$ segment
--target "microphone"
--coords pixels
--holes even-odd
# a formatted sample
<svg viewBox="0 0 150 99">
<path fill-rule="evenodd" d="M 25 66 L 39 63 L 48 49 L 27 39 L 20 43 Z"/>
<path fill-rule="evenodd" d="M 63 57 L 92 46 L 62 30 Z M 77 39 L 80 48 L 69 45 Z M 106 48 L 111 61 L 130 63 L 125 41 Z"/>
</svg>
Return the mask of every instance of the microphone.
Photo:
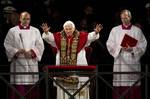
<svg viewBox="0 0 150 99">
<path fill-rule="evenodd" d="M 23 49 L 25 49 L 23 42 L 23 37 L 20 32 L 19 35 L 22 45 Z M 30 73 L 31 71 L 32 73 L 31 65 L 29 64 L 29 60 L 25 57 L 27 65 L 28 66 L 29 66 Z M 32 76 L 34 76 L 33 74 Z"/>
<path fill-rule="evenodd" d="M 19 33 L 19 36 L 22 43 L 23 43 L 23 41 L 21 33 Z"/>
<path fill-rule="evenodd" d="M 25 49 L 23 41 L 23 38 L 21 33 L 19 33 L 19 35 L 21 42 L 23 49 Z"/>
</svg>

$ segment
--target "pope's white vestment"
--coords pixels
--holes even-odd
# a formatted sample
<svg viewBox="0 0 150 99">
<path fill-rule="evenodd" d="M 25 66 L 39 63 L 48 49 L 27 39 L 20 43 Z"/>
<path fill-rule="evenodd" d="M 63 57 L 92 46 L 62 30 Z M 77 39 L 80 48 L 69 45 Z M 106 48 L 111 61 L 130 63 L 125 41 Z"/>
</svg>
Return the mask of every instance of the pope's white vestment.
<svg viewBox="0 0 150 99">
<path fill-rule="evenodd" d="M 85 45 L 80 51 L 79 53 L 78 51 L 77 58 L 77 66 L 88 66 L 87 62 L 86 55 L 85 47 L 89 46 L 91 42 L 92 42 L 99 38 L 99 34 L 94 33 L 96 32 L 90 32 L 92 33 L 88 33 L 87 40 Z M 75 99 L 89 99 L 89 84 L 87 84 L 76 96 L 75 94 Z M 43 39 L 54 47 L 56 47 L 58 49 L 55 41 L 54 35 L 50 32 L 48 32 L 48 34 L 43 33 L 42 38 L 43 36 Z M 84 83 L 90 78 L 86 77 L 77 77 L 79 78 L 79 82 L 81 82 L 75 87 L 69 88 L 69 86 L 64 88 L 67 88 L 70 94 L 74 94 L 76 90 L 77 89 L 81 87 L 83 83 Z M 57 99 L 68 99 L 70 98 L 58 85 L 57 88 Z M 60 50 L 58 50 L 56 55 L 56 65 L 58 65 L 59 67 L 60 63 Z M 54 85 L 56 85 L 55 83 Z"/>
</svg>

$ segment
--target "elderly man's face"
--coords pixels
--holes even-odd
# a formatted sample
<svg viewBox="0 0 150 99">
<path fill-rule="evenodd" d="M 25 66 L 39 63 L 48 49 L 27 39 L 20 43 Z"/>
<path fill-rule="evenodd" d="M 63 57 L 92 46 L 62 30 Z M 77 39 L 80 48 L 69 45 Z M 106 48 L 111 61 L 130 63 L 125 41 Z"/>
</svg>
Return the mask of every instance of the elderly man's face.
<svg viewBox="0 0 150 99">
<path fill-rule="evenodd" d="M 70 25 L 66 25 L 64 28 L 65 33 L 68 35 L 72 35 L 75 29 Z"/>
<path fill-rule="evenodd" d="M 123 12 L 120 17 L 121 17 L 121 20 L 123 24 L 129 24 L 131 20 L 131 17 L 127 11 L 125 12 Z"/>
<path fill-rule="evenodd" d="M 20 21 L 23 26 L 28 26 L 30 23 L 30 14 L 26 13 L 22 13 L 20 17 Z"/>
</svg>

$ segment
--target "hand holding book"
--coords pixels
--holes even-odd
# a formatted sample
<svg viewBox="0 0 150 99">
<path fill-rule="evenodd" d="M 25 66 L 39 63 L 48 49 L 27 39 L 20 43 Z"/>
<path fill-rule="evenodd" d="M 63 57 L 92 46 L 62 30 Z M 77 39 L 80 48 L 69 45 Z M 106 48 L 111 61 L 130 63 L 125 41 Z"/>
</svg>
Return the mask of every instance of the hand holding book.
<svg viewBox="0 0 150 99">
<path fill-rule="evenodd" d="M 129 52 L 133 52 L 133 48 L 128 46 L 129 47 L 122 47 L 123 50 Z"/>
</svg>

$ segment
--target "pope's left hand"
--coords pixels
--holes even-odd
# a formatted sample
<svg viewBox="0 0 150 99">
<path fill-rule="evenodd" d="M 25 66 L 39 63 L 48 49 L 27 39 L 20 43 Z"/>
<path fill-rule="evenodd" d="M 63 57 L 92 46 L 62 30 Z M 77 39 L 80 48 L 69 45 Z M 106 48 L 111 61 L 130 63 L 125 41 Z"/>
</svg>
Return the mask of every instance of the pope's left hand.
<svg viewBox="0 0 150 99">
<path fill-rule="evenodd" d="M 97 24 L 94 30 L 97 34 L 98 33 L 103 29 L 103 26 L 100 24 Z"/>
</svg>

